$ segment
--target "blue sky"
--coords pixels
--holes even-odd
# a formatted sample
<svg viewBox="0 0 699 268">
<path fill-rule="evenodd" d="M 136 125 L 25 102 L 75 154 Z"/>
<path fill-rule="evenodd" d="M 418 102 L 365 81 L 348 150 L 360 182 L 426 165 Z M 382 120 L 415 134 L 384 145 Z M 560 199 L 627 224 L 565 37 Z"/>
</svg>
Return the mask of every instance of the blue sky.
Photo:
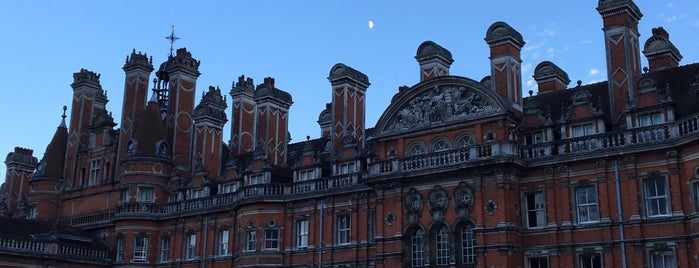
<svg viewBox="0 0 699 268">
<path fill-rule="evenodd" d="M 36 157 L 41 158 L 47 145 L 60 122 L 63 105 L 70 105 L 72 74 L 84 68 L 101 74 L 101 83 L 111 101 L 106 106 L 120 124 L 124 77 L 122 66 L 133 48 L 152 56 L 156 67 L 168 57 L 170 43 L 164 37 L 170 34 L 170 25 L 175 25 L 176 33 L 181 39 L 174 44 L 176 48 L 185 47 L 201 62 L 197 96 L 211 84 L 227 92 L 240 75 L 253 78 L 258 85 L 267 76 L 275 77 L 277 87 L 292 94 L 294 102 L 289 120 L 292 142 L 319 137 L 318 116 L 330 99 L 329 69 L 336 63 L 344 63 L 368 75 L 371 83 L 367 93 L 367 127 L 373 127 L 399 86 L 416 84 L 419 79 L 418 65 L 414 58 L 417 48 L 423 41 L 431 40 L 450 50 L 455 58 L 450 73 L 478 80 L 489 74 L 488 47 L 484 40 L 486 29 L 495 21 L 505 21 L 522 34 L 526 42 L 522 52 L 524 93 L 537 86 L 531 77 L 535 66 L 543 60 L 552 61 L 569 74 L 572 86 L 580 79 L 584 84 L 606 80 L 602 20 L 595 8 L 598 1 L 523 1 L 519 0 L 489 1 L 204 1 L 195 4 L 191 1 L 0 1 L 0 55 L 4 97 L 0 98 L 0 113 L 4 119 L 0 140 L 0 154 L 5 155 L 18 146 L 33 149 Z M 699 62 L 699 3 L 695 0 L 637 1 L 643 15 L 639 27 L 642 44 L 649 36 L 653 27 L 663 26 L 684 57 L 680 64 Z M 0 183 L 5 177 L 4 167 L 0 172 Z M 230 137 L 228 122 L 225 139 Z M 372 30 L 367 26 L 370 20 L 374 22 Z"/>
</svg>

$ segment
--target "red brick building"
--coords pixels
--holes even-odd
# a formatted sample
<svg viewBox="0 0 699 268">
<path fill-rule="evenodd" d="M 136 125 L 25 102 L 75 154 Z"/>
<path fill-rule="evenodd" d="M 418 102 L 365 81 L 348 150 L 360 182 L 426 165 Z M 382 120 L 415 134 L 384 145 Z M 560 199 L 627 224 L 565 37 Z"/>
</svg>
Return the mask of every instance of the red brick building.
<svg viewBox="0 0 699 268">
<path fill-rule="evenodd" d="M 195 102 L 199 62 L 185 48 L 178 50 L 156 69 L 146 54 L 132 52 L 124 64 L 125 90 L 119 129 L 105 106 L 107 100 L 97 74 L 86 69 L 74 74 L 72 108 L 61 123 L 40 162 L 30 150 L 20 148 L 6 157 L 7 177 L 1 192 L 0 214 L 7 217 L 30 218 L 64 226 L 78 227 L 94 234 L 111 247 L 111 263 L 92 261 L 90 265 L 120 267 L 485 267 L 699 267 L 699 63 L 680 66 L 681 55 L 663 28 L 652 29 L 652 36 L 641 44 L 637 25 L 643 14 L 632 0 L 599 0 L 597 8 L 603 20 L 608 82 L 569 86 L 569 76 L 552 62 L 539 62 L 533 75 L 539 86 L 538 94 L 522 97 L 520 53 L 525 43 L 520 33 L 504 22 L 496 22 L 485 32 L 485 42 L 490 48 L 490 75 L 478 80 L 450 74 L 451 52 L 432 41 L 421 43 L 416 52 L 421 82 L 400 88 L 374 127 L 365 125 L 365 96 L 370 84 L 368 76 L 342 63 L 331 67 L 328 77 L 332 99 L 317 119 L 323 136 L 296 143 L 289 143 L 288 118 L 292 95 L 276 87 L 273 77 L 256 86 L 251 78 L 240 77 L 230 90 L 232 113 L 229 119 L 225 111 L 229 104 L 219 88 L 209 87 L 199 102 Z M 224 124 L 231 122 L 230 141 L 223 142 Z M 0 236 L 0 257 L 10 251 Z M 649 67 L 642 69 L 641 53 L 645 56 Z M 25 264 L 33 259 L 24 254 Z"/>
</svg>

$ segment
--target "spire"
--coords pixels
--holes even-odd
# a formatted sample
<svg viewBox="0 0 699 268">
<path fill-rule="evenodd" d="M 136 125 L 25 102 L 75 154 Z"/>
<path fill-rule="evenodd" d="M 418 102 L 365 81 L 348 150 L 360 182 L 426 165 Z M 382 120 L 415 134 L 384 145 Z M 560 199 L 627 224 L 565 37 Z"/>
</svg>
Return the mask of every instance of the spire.
<svg viewBox="0 0 699 268">
<path fill-rule="evenodd" d="M 67 106 L 65 105 L 64 104 L 63 109 L 62 120 L 59 126 L 57 127 L 62 128 L 68 129 L 67 128 L 65 120 L 67 116 L 66 115 Z"/>
<path fill-rule="evenodd" d="M 37 166 L 35 176 L 55 178 L 62 178 L 64 174 L 64 167 L 66 151 L 67 151 L 68 135 L 67 128 L 65 122 L 67 106 L 63 106 L 62 122 L 57 128 L 51 141 L 46 149 L 43 157 Z"/>
<path fill-rule="evenodd" d="M 171 25 L 171 35 L 164 37 L 170 41 L 170 51 L 169 56 L 171 57 L 173 56 L 173 52 L 174 42 L 180 38 L 178 37 L 174 34 L 175 30 L 175 29 L 174 25 Z"/>
</svg>

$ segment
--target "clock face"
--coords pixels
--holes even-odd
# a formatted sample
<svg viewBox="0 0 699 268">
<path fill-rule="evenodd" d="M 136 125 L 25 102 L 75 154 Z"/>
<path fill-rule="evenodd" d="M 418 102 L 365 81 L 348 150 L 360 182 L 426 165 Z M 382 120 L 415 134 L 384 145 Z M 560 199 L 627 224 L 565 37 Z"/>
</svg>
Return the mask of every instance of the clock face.
<svg viewBox="0 0 699 268">
<path fill-rule="evenodd" d="M 422 204 L 421 200 L 417 199 L 414 199 L 412 202 L 412 208 L 416 210 L 419 210 L 420 209 Z"/>
</svg>

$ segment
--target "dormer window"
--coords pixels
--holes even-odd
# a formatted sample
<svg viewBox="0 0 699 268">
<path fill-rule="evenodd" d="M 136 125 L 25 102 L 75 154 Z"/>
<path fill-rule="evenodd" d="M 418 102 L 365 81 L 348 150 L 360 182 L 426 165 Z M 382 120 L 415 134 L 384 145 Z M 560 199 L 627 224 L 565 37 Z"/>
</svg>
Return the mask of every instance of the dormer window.
<svg viewBox="0 0 699 268">
<path fill-rule="evenodd" d="M 261 184 L 266 182 L 264 176 L 264 174 L 254 174 L 249 176 L 250 184 L 251 185 L 257 184 Z"/>
<path fill-rule="evenodd" d="M 316 179 L 315 173 L 313 169 L 308 169 L 306 170 L 302 170 L 298 172 L 298 181 L 304 181 L 309 180 Z"/>
<path fill-rule="evenodd" d="M 585 136 L 596 134 L 594 126 L 592 123 L 584 123 L 586 124 L 582 124 L 571 126 L 570 129 L 570 133 L 572 138 L 582 137 Z"/>
<path fill-rule="evenodd" d="M 664 117 L 662 112 L 650 112 L 652 113 L 641 114 L 637 116 L 638 122 L 638 127 L 644 127 L 662 124 L 665 123 Z"/>
<path fill-rule="evenodd" d="M 545 142 L 543 130 L 538 132 L 530 133 L 523 135 L 524 140 L 524 144 L 527 145 L 537 144 Z"/>
<path fill-rule="evenodd" d="M 350 163 L 341 164 L 339 170 L 339 174 L 347 174 L 352 173 L 356 171 L 354 162 L 350 162 Z"/>
</svg>

